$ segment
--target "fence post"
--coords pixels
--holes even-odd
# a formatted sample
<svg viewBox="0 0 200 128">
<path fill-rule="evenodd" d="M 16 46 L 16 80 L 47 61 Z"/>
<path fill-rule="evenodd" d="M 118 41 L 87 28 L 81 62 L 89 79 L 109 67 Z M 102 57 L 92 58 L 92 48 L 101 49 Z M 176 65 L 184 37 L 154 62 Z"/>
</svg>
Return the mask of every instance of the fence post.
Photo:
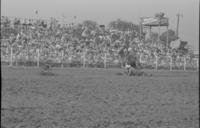
<svg viewBox="0 0 200 128">
<path fill-rule="evenodd" d="M 9 47 L 7 47 L 6 50 L 6 54 L 10 53 L 9 52 Z"/>
<path fill-rule="evenodd" d="M 11 48 L 10 60 L 10 66 L 13 66 L 13 47 L 11 45 L 10 50 Z"/>
<path fill-rule="evenodd" d="M 37 49 L 37 67 L 39 67 L 40 55 L 40 49 Z"/>
<path fill-rule="evenodd" d="M 86 48 L 83 54 L 83 67 L 85 68 L 86 56 L 87 49 Z"/>
<path fill-rule="evenodd" d="M 172 65 L 173 61 L 171 55 L 170 57 L 170 71 L 172 71 Z"/>
<path fill-rule="evenodd" d="M 64 50 L 62 50 L 61 53 L 61 61 L 62 65 L 61 63 L 61 68 L 65 67 L 63 65 L 64 54 Z"/>
<path fill-rule="evenodd" d="M 184 56 L 184 72 L 186 69 L 186 58 Z"/>
<path fill-rule="evenodd" d="M 104 58 L 104 68 L 106 68 L 107 57 L 107 53 L 105 51 Z"/>
<path fill-rule="evenodd" d="M 199 61 L 198 57 L 196 61 L 197 67 L 197 71 L 199 71 Z"/>
<path fill-rule="evenodd" d="M 156 54 L 155 58 L 156 56 L 156 71 L 158 68 L 158 56 Z"/>
<path fill-rule="evenodd" d="M 140 54 L 139 59 L 140 65 L 142 61 L 142 55 L 144 54 Z"/>
</svg>

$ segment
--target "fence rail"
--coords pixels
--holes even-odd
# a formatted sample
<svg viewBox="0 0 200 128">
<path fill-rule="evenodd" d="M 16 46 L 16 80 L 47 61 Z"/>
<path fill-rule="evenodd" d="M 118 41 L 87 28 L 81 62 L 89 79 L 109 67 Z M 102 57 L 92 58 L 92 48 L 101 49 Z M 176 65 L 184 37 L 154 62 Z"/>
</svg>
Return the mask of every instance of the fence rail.
<svg viewBox="0 0 200 128">
<path fill-rule="evenodd" d="M 39 67 L 45 62 L 45 58 L 47 58 L 52 61 L 53 66 L 62 68 L 65 67 L 88 67 L 107 68 L 120 67 L 120 61 L 118 57 L 115 53 L 111 53 L 107 52 L 98 53 L 95 51 L 86 50 L 81 52 L 71 53 L 69 52 L 65 53 L 65 51 L 57 52 L 52 52 L 51 54 L 45 55 L 45 52 L 39 49 L 35 49 L 32 53 L 32 54 L 28 56 L 28 54 L 26 50 L 22 51 L 18 55 L 16 51 L 14 51 L 12 47 L 9 49 L 4 49 L 4 53 L 2 49 L 1 52 L 1 64 L 3 65 L 18 66 L 35 66 Z M 189 58 L 183 57 L 177 58 L 175 59 L 169 56 L 160 56 L 150 57 L 146 55 L 140 55 L 140 63 L 145 67 L 143 68 L 151 69 L 155 69 L 157 70 L 162 69 L 171 70 L 169 71 L 176 70 L 194 70 L 199 71 L 199 59 L 197 58 Z"/>
</svg>

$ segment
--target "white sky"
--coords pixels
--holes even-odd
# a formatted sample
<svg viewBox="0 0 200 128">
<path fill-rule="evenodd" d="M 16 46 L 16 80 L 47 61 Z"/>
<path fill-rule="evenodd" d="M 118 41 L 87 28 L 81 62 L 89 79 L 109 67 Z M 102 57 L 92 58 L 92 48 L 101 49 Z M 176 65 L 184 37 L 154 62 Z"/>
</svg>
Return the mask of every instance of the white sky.
<svg viewBox="0 0 200 128">
<path fill-rule="evenodd" d="M 77 22 L 81 22 L 87 19 L 93 20 L 101 24 L 105 24 L 107 25 L 110 21 L 115 20 L 118 18 L 136 23 L 139 23 L 140 17 L 153 16 L 158 12 L 164 12 L 169 19 L 170 20 L 170 24 L 169 28 L 176 30 L 176 26 L 177 20 L 176 15 L 178 12 L 184 15 L 180 18 L 179 33 L 180 38 L 189 42 L 189 44 L 193 45 L 194 49 L 199 49 L 199 0 L 1 0 L 1 15 L 21 17 L 28 18 L 44 18 L 54 17 L 62 19 L 62 15 L 65 15 L 65 23 Z M 36 17 L 35 10 L 38 10 L 39 14 Z M 73 16 L 77 16 L 76 21 L 73 21 Z"/>
</svg>

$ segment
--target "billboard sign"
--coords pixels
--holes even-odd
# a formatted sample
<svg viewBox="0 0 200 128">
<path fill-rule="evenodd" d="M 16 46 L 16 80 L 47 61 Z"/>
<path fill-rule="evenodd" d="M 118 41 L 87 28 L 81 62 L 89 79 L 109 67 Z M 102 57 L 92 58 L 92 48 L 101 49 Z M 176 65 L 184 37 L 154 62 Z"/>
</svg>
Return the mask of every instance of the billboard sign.
<svg viewBox="0 0 200 128">
<path fill-rule="evenodd" d="M 168 18 L 164 17 L 160 19 L 156 17 L 149 17 L 147 18 L 143 18 L 142 21 L 142 25 L 147 26 L 160 26 L 158 25 L 163 26 L 168 26 L 169 25 L 168 20 Z"/>
</svg>

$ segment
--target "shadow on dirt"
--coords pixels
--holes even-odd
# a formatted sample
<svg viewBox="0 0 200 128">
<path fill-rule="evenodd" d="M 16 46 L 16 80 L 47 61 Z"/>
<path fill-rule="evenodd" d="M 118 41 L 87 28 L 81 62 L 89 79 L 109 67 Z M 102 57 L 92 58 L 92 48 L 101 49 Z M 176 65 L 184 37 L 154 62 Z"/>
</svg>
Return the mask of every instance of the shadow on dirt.
<svg viewBox="0 0 200 128">
<path fill-rule="evenodd" d="M 120 72 L 116 73 L 115 74 L 119 76 L 123 76 L 124 74 Z"/>
<path fill-rule="evenodd" d="M 50 71 L 40 71 L 39 75 L 44 76 L 58 76 L 58 74 L 56 74 Z"/>
<path fill-rule="evenodd" d="M 115 75 L 122 76 L 126 75 L 127 76 L 148 76 L 150 77 L 154 76 L 150 73 L 147 73 L 143 71 L 139 71 L 136 70 L 128 72 L 124 71 L 124 73 L 119 72 L 115 73 Z"/>
</svg>

